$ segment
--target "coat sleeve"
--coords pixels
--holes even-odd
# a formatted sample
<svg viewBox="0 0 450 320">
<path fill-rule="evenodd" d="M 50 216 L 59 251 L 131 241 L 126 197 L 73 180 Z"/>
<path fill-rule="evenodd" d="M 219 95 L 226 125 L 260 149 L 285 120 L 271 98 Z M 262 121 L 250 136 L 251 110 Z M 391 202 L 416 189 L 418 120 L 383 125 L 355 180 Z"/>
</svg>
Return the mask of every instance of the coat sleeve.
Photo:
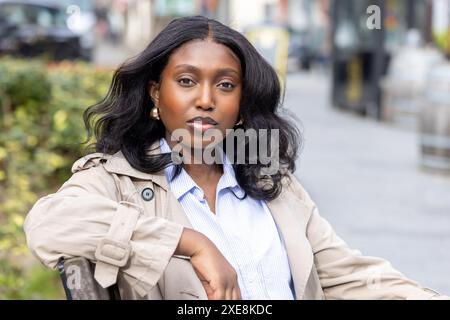
<svg viewBox="0 0 450 320">
<path fill-rule="evenodd" d="M 77 256 L 84 257 L 96 263 L 96 251 L 101 241 L 111 234 L 111 226 L 119 213 L 126 215 L 134 215 L 138 217 L 134 223 L 128 226 L 121 222 L 121 226 L 125 228 L 131 228 L 131 238 L 126 245 L 130 248 L 126 263 L 121 270 L 137 280 L 137 284 L 143 284 L 143 288 L 151 288 L 157 283 L 175 250 L 181 236 L 183 226 L 162 218 L 150 217 L 136 213 L 136 207 L 123 204 L 119 201 L 118 192 L 113 177 L 100 165 L 76 172 L 62 186 L 56 193 L 48 195 L 38 200 L 27 215 L 24 226 L 28 246 L 33 254 L 46 266 L 55 268 L 59 258 L 68 258 Z M 112 257 L 119 252 L 107 247 Z M 116 228 L 118 233 L 122 231 Z"/>
<path fill-rule="evenodd" d="M 295 182 L 298 193 L 312 210 L 307 225 L 307 235 L 314 254 L 314 261 L 323 291 L 326 299 L 435 299 L 450 299 L 449 297 L 422 286 L 416 282 L 407 278 L 401 273 L 393 268 L 389 262 L 380 258 L 362 255 L 360 251 L 351 248 L 337 235 L 328 221 L 321 216 L 317 207 L 297 180 Z"/>
</svg>

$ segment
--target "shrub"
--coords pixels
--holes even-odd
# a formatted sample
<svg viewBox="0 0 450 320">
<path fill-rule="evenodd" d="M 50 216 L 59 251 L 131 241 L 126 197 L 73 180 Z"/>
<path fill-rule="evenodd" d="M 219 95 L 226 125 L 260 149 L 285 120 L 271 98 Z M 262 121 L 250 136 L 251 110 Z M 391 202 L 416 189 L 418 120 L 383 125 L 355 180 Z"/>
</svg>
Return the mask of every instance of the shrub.
<svg viewBox="0 0 450 320">
<path fill-rule="evenodd" d="M 83 147 L 80 143 L 85 140 L 86 136 L 82 114 L 87 107 L 102 99 L 106 93 L 112 77 L 112 71 L 97 69 L 91 65 L 80 62 L 65 62 L 49 65 L 39 61 L 21 60 L 9 58 L 0 58 L 0 240 L 0 299 L 10 298 L 19 299 L 61 297 L 62 291 L 48 292 L 48 282 L 57 283 L 56 273 L 47 273 L 29 262 L 32 260 L 26 246 L 23 228 L 24 217 L 39 197 L 56 191 L 71 175 L 70 168 L 73 162 L 81 156 Z"/>
</svg>

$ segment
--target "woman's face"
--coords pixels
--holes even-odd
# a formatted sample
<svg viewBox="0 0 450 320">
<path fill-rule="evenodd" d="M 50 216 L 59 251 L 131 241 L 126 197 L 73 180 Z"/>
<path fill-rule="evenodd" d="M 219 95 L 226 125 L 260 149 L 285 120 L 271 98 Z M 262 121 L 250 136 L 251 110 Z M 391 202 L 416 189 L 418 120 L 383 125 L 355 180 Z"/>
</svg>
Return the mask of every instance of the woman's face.
<svg viewBox="0 0 450 320">
<path fill-rule="evenodd" d="M 242 83 L 241 66 L 238 58 L 227 46 L 206 40 L 195 40 L 184 44 L 172 53 L 161 75 L 160 82 L 150 87 L 150 94 L 159 110 L 160 117 L 166 129 L 166 141 L 172 146 L 178 142 L 171 142 L 171 133 L 177 129 L 184 129 L 189 135 L 190 139 L 189 143 L 192 148 L 199 146 L 204 149 L 210 142 L 210 138 L 202 137 L 205 132 L 214 128 L 219 130 L 224 138 L 227 129 L 233 128 L 239 119 L 239 111 Z"/>
</svg>

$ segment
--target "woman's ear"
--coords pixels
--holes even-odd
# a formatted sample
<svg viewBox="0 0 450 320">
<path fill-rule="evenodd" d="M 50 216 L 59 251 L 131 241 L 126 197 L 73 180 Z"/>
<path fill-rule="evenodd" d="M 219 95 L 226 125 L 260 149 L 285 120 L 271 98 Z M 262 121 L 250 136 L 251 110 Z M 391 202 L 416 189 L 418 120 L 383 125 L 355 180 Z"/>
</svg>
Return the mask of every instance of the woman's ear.
<svg viewBox="0 0 450 320">
<path fill-rule="evenodd" d="M 157 83 L 153 81 L 152 80 L 149 84 L 149 94 L 155 106 L 157 106 L 159 103 L 159 83 Z"/>
</svg>

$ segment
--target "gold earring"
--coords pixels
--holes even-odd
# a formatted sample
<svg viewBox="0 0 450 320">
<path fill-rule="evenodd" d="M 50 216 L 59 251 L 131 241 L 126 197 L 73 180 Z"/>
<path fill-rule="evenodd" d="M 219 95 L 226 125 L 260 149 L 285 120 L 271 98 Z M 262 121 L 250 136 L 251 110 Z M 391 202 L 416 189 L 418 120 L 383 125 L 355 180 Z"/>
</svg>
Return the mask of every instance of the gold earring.
<svg viewBox="0 0 450 320">
<path fill-rule="evenodd" d="M 160 120 L 159 111 L 160 110 L 156 107 L 153 107 L 150 112 L 150 116 L 151 118 L 156 120 Z"/>
</svg>

